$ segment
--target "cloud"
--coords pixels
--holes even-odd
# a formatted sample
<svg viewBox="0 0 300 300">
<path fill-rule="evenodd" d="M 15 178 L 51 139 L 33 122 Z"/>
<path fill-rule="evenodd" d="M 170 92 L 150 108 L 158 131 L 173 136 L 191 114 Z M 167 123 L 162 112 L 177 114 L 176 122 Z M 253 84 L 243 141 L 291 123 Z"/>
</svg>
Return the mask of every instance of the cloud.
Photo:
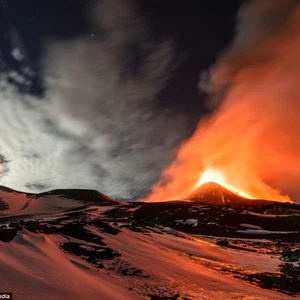
<svg viewBox="0 0 300 300">
<path fill-rule="evenodd" d="M 300 111 L 300 91 L 297 81 L 300 75 L 300 63 L 299 59 L 300 41 L 299 29 L 300 25 L 300 6 L 298 0 L 278 1 L 262 1 L 254 0 L 240 10 L 237 20 L 237 34 L 231 46 L 222 53 L 210 72 L 209 83 L 206 87 L 211 103 L 221 103 L 211 120 L 211 125 L 205 134 L 214 147 L 223 143 L 225 149 L 232 153 L 229 157 L 236 169 L 248 169 L 241 178 L 250 186 L 253 178 L 253 189 L 261 196 L 273 195 L 274 198 L 281 198 L 278 194 L 287 195 L 295 201 L 299 201 L 300 162 L 298 155 L 300 149 L 299 122 L 298 112 Z M 227 135 L 231 135 L 226 144 L 220 140 Z M 223 157 L 216 155 L 212 160 L 221 161 Z M 208 137 L 214 131 L 219 134 L 219 142 L 215 134 Z"/>
<path fill-rule="evenodd" d="M 155 99 L 166 84 L 174 64 L 174 46 L 172 40 L 158 41 L 152 38 L 145 22 L 140 18 L 131 1 L 105 0 L 98 3 L 89 10 L 93 33 L 68 41 L 45 40 L 43 63 L 43 76 L 45 84 L 45 95 L 42 99 L 20 91 L 9 79 L 9 75 L 22 84 L 26 84 L 26 76 L 3 71 L 0 78 L 0 154 L 10 162 L 0 165 L 6 171 L 0 180 L 0 184 L 23 191 L 38 192 L 54 188 L 86 188 L 97 189 L 112 196 L 120 198 L 134 198 L 144 193 L 156 180 L 160 170 L 169 163 L 172 158 L 169 152 L 184 136 L 184 123 L 180 116 L 172 115 L 166 110 L 161 108 Z"/>
</svg>

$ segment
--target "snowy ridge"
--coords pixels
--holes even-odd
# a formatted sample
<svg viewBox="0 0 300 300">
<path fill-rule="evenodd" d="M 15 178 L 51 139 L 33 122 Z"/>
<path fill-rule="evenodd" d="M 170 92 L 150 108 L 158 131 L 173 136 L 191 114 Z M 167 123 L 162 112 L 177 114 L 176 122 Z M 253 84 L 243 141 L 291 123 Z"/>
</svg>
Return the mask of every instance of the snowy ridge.
<svg viewBox="0 0 300 300">
<path fill-rule="evenodd" d="M 300 243 L 299 225 L 300 219 L 295 212 L 300 211 L 300 206 L 289 204 L 274 204 L 267 206 L 217 206 L 201 205 L 197 202 L 142 203 L 129 203 L 116 201 L 95 191 L 79 190 L 68 190 L 54 191 L 40 195 L 27 195 L 13 191 L 1 190 L 1 200 L 9 205 L 0 212 L 0 281 L 7 291 L 12 291 L 16 299 L 45 300 L 80 299 L 171 299 L 181 300 L 210 299 L 294 299 L 295 295 L 300 295 L 300 286 L 293 274 L 298 274 L 300 270 L 296 248 Z M 284 213 L 282 217 L 265 218 L 266 213 L 280 210 Z M 293 262 L 291 267 L 287 259 Z M 257 235 L 251 232 L 260 231 Z M 289 216 L 288 211 L 294 212 Z"/>
</svg>

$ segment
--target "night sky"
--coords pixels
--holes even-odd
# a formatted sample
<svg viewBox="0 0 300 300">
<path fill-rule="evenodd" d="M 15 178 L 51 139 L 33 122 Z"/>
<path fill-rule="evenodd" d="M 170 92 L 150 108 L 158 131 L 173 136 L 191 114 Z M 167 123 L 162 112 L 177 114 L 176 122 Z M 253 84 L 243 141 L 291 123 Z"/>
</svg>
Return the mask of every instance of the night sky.
<svg viewBox="0 0 300 300">
<path fill-rule="evenodd" d="M 169 83 L 158 96 L 159 103 L 169 108 L 178 105 L 180 110 L 184 109 L 193 114 L 197 122 L 202 106 L 203 95 L 199 95 L 197 85 L 201 71 L 207 70 L 215 61 L 217 56 L 224 47 L 228 45 L 234 35 L 235 17 L 238 9 L 243 1 L 237 0 L 223 1 L 219 0 L 209 1 L 150 1 L 133 1 L 136 7 L 136 12 L 132 12 L 131 18 L 142 17 L 149 27 L 150 34 L 156 39 L 173 39 L 175 44 L 174 59 L 180 62 L 170 77 Z M 30 92 L 41 96 L 44 87 L 41 73 L 43 67 L 41 63 L 44 54 L 43 50 L 45 39 L 57 39 L 67 42 L 83 35 L 102 35 L 102 32 L 95 33 L 94 27 L 89 24 L 90 15 L 87 11 L 87 4 L 94 1 L 81 0 L 56 0 L 38 1 L 26 0 L 2 1 L 2 10 L 1 39 L 1 52 L 9 68 L 20 70 L 20 65 L 11 55 L 12 42 L 10 32 L 11 28 L 16 31 L 26 52 L 26 56 L 35 72 L 35 83 Z M 135 67 L 135 61 L 129 61 L 127 69 L 132 72 Z M 130 49 L 136 56 L 141 55 L 137 44 L 135 50 L 134 46 Z"/>
<path fill-rule="evenodd" d="M 155 1 L 77 1 L 1 0 L 0 47 L 0 80 L 1 110 L 0 157 L 1 169 L 0 184 L 28 192 L 39 192 L 56 188 L 92 188 L 118 198 L 133 199 L 146 195 L 159 177 L 161 170 L 171 163 L 181 142 L 191 136 L 199 120 L 208 109 L 205 103 L 205 95 L 197 87 L 199 76 L 213 64 L 221 50 L 229 44 L 235 33 L 236 14 L 243 1 Z"/>
</svg>

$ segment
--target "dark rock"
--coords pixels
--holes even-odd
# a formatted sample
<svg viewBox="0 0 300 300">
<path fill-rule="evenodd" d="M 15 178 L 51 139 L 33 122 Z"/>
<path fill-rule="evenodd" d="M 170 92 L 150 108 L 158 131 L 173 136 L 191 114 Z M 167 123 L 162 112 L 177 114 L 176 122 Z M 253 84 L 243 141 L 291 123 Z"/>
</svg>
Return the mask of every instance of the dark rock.
<svg viewBox="0 0 300 300">
<path fill-rule="evenodd" d="M 300 260 L 300 249 L 295 249 L 293 250 L 289 248 L 285 248 L 284 250 L 283 248 L 282 255 L 281 253 L 282 258 L 286 260 L 286 261 L 295 262 Z"/>
<path fill-rule="evenodd" d="M 228 240 L 220 240 L 216 242 L 216 245 L 224 247 L 229 247 L 229 243 Z"/>
<path fill-rule="evenodd" d="M 116 235 L 121 232 L 121 230 L 109 224 L 109 223 L 98 220 L 95 220 L 91 223 L 95 226 L 102 229 L 107 233 L 114 235 Z"/>
<path fill-rule="evenodd" d="M 0 229 L 0 240 L 4 242 L 8 242 L 12 240 L 16 235 L 17 233 L 17 229 L 15 228 L 7 228 L 3 229 Z"/>
<path fill-rule="evenodd" d="M 153 300 L 176 300 L 178 299 L 180 295 L 178 294 L 177 294 L 173 296 L 162 296 L 154 295 L 150 295 L 150 299 Z"/>
<path fill-rule="evenodd" d="M 32 232 L 37 233 L 39 229 L 39 222 L 31 220 L 27 221 L 21 220 L 19 223 L 19 224 L 24 226 L 27 230 Z"/>
<path fill-rule="evenodd" d="M 111 260 L 115 258 L 120 256 L 120 253 L 117 252 L 110 248 L 106 247 L 93 247 L 89 245 L 88 248 L 86 245 L 73 242 L 66 242 L 60 247 L 65 251 L 80 257 L 88 262 L 93 264 L 99 267 L 99 268 L 103 268 L 104 266 L 101 260 Z"/>
<path fill-rule="evenodd" d="M 210 222 L 206 224 L 205 228 L 205 232 L 208 234 L 221 236 L 224 232 L 224 230 L 223 226 L 217 223 L 213 222 Z"/>
<path fill-rule="evenodd" d="M 97 235 L 93 234 L 84 228 L 84 224 L 78 222 L 76 223 L 70 223 L 66 224 L 62 227 L 57 230 L 58 233 L 71 237 L 82 240 L 88 242 L 96 243 L 99 245 L 105 246 L 105 244 L 102 240 L 102 238 Z"/>
<path fill-rule="evenodd" d="M 1 199 L 0 200 L 0 210 L 5 210 L 9 209 L 9 205 Z"/>
</svg>

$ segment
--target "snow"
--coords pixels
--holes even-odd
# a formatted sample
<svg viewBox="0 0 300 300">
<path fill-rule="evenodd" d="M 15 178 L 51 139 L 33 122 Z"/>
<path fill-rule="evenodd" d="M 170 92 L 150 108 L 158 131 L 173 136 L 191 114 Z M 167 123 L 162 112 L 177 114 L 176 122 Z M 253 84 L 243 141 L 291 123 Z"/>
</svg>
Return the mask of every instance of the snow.
<svg viewBox="0 0 300 300">
<path fill-rule="evenodd" d="M 271 258 L 269 255 L 237 251 L 233 249 L 222 248 L 201 239 L 193 240 L 171 235 L 151 233 L 151 236 L 143 235 L 124 229 L 123 232 L 114 237 L 106 235 L 104 241 L 108 244 L 120 252 L 122 258 L 130 263 L 135 267 L 146 271 L 151 275 L 147 281 L 147 286 L 156 287 L 158 290 L 168 286 L 175 286 L 174 291 L 181 293 L 183 297 L 194 299 L 252 299 L 281 299 L 288 299 L 293 298 L 271 291 L 264 290 L 246 283 L 231 276 L 226 276 L 215 269 L 233 265 L 233 266 L 251 271 L 270 272 L 275 272 L 281 261 L 277 258 Z M 143 283 L 135 278 L 134 282 L 135 288 L 144 288 Z M 124 278 L 129 285 L 132 279 Z"/>
<path fill-rule="evenodd" d="M 146 229 L 159 233 L 160 233 L 160 230 L 149 226 L 146 226 Z"/>
<path fill-rule="evenodd" d="M 248 224 L 242 223 L 244 224 L 239 224 L 243 227 L 244 227 L 252 229 L 259 229 L 257 230 L 263 229 L 261 227 L 256 225 Z"/>
<path fill-rule="evenodd" d="M 11 214 L 22 209 L 30 200 L 31 196 L 29 196 L 25 194 L 11 192 L 7 192 L 2 190 L 0 190 L 0 199 L 1 199 L 10 206 L 9 207 L 7 210 L 0 211 L 1 216 L 2 215 L 4 214 L 6 215 Z"/>
<path fill-rule="evenodd" d="M 182 224 L 191 225 L 193 227 L 199 226 L 198 225 L 198 220 L 196 219 L 188 219 L 184 220 L 177 220 L 173 221 L 176 223 L 180 223 Z"/>
<path fill-rule="evenodd" d="M 209 206 L 205 205 L 193 205 L 193 207 L 201 210 L 208 210 L 211 208 Z"/>
<path fill-rule="evenodd" d="M 19 216 L 17 215 L 35 214 L 52 213 L 54 212 L 66 210 L 83 206 L 83 203 L 79 201 L 67 198 L 64 198 L 56 196 L 48 196 L 37 198 L 30 196 L 25 195 L 27 194 L 8 193 L 1 191 L 0 194 L 0 198 L 3 198 L 5 202 L 10 206 L 8 210 L 1 211 L 1 215 Z"/>
<path fill-rule="evenodd" d="M 25 208 L 22 213 L 25 214 L 37 214 L 46 213 L 65 210 L 69 209 L 76 208 L 83 206 L 83 204 L 79 201 L 74 200 L 66 198 L 63 198 L 55 196 L 45 196 L 45 197 L 34 199 L 29 203 L 28 207 Z"/>
<path fill-rule="evenodd" d="M 249 214 L 255 216 L 269 218 L 275 218 L 279 216 L 283 216 L 281 215 L 266 214 L 251 212 L 252 211 L 247 211 L 244 213 Z"/>
<path fill-rule="evenodd" d="M 240 233 L 251 234 L 290 234 L 297 233 L 300 231 L 272 231 L 259 229 L 255 230 L 257 229 L 250 230 L 252 229 L 248 229 L 244 230 L 237 230 L 236 232 Z"/>
<path fill-rule="evenodd" d="M 295 213 L 291 214 L 266 214 L 258 213 L 250 211 L 245 211 L 244 214 L 249 214 L 255 216 L 268 218 L 285 217 L 298 216 L 299 214 L 296 210 Z"/>
<path fill-rule="evenodd" d="M 5 291 L 12 291 L 16 299 L 44 300 L 53 299 L 104 300 L 149 299 L 149 295 L 158 294 L 169 292 L 180 293 L 181 298 L 210 300 L 237 299 L 243 300 L 256 299 L 295 299 L 291 296 L 285 295 L 271 290 L 267 290 L 233 277 L 233 274 L 221 272 L 225 269 L 247 273 L 262 272 L 278 272 L 278 267 L 282 262 L 279 258 L 264 254 L 217 246 L 209 237 L 193 236 L 180 232 L 170 227 L 154 226 L 146 227 L 148 233 L 135 232 L 123 227 L 121 232 L 116 235 L 112 235 L 98 230 L 95 226 L 87 225 L 84 229 L 103 238 L 103 242 L 110 248 L 118 252 L 122 255 L 111 260 L 103 260 L 104 268 L 98 269 L 81 258 L 63 251 L 59 246 L 67 240 L 65 236 L 38 234 L 25 230 L 17 232 L 17 236 L 8 243 L 0 242 L 0 278 L 1 286 L 5 287 Z M 60 218 L 66 215 L 65 210 L 76 208 L 80 211 L 85 211 L 86 217 L 97 218 L 104 212 L 115 208 L 115 206 L 95 206 L 85 207 L 80 201 L 54 196 L 46 196 L 38 199 L 18 193 L 8 193 L 1 191 L 0 195 L 10 206 L 9 210 L 1 213 L 11 215 L 32 214 L 45 221 Z M 291 233 L 264 230 L 258 226 L 244 223 L 239 225 L 247 229 L 236 231 L 244 233 L 255 234 Z M 119 275 L 118 266 L 123 266 L 140 271 L 148 277 Z M 175 220 L 175 222 L 194 226 L 198 225 L 198 219 Z M 69 242 L 84 242 L 70 237 Z M 82 247 L 91 247 L 92 243 L 85 242 Z M 136 208 L 129 208 L 132 212 Z M 217 224 L 212 222 L 207 224 Z"/>
<path fill-rule="evenodd" d="M 176 230 L 172 228 L 168 227 L 164 227 L 163 230 L 164 232 L 175 235 L 175 236 L 178 235 L 179 232 Z"/>
<path fill-rule="evenodd" d="M 83 261 L 60 250 L 59 246 L 63 238 L 50 235 L 34 234 L 27 231 L 23 231 L 16 236 L 10 243 L 0 243 L 0 277 L 1 287 L 8 291 L 12 291 L 16 299 L 29 299 L 33 300 L 48 299 L 55 299 L 59 300 L 68 299 L 95 299 L 105 299 L 109 300 L 114 299 L 120 299 L 121 294 L 123 299 L 132 299 L 127 289 L 117 281 L 105 274 L 105 270 L 97 272 L 89 265 Z"/>
<path fill-rule="evenodd" d="M 16 299 L 48 300 L 75 299 L 81 300 L 90 299 L 123 299 L 149 299 L 147 295 L 168 290 L 190 299 L 246 299 L 294 299 L 277 292 L 263 289 L 227 275 L 222 274 L 219 270 L 223 268 L 242 270 L 249 272 L 276 272 L 278 266 L 281 262 L 278 258 L 267 255 L 220 247 L 209 241 L 199 238 L 193 238 L 186 234 L 181 233 L 171 228 L 164 227 L 164 234 L 159 234 L 154 231 L 147 235 L 131 231 L 125 228 L 117 235 L 101 234 L 105 243 L 110 247 L 117 250 L 121 255 L 119 260 L 104 261 L 105 268 L 97 270 L 92 266 L 79 257 L 64 252 L 58 247 L 65 241 L 64 237 L 53 235 L 36 234 L 25 230 L 18 232 L 17 236 L 9 243 L 0 242 L 0 281 L 7 291 L 13 291 Z M 146 279 L 138 276 L 122 276 L 109 268 L 115 268 L 116 264 L 128 266 L 139 270 L 150 277 Z"/>
</svg>

